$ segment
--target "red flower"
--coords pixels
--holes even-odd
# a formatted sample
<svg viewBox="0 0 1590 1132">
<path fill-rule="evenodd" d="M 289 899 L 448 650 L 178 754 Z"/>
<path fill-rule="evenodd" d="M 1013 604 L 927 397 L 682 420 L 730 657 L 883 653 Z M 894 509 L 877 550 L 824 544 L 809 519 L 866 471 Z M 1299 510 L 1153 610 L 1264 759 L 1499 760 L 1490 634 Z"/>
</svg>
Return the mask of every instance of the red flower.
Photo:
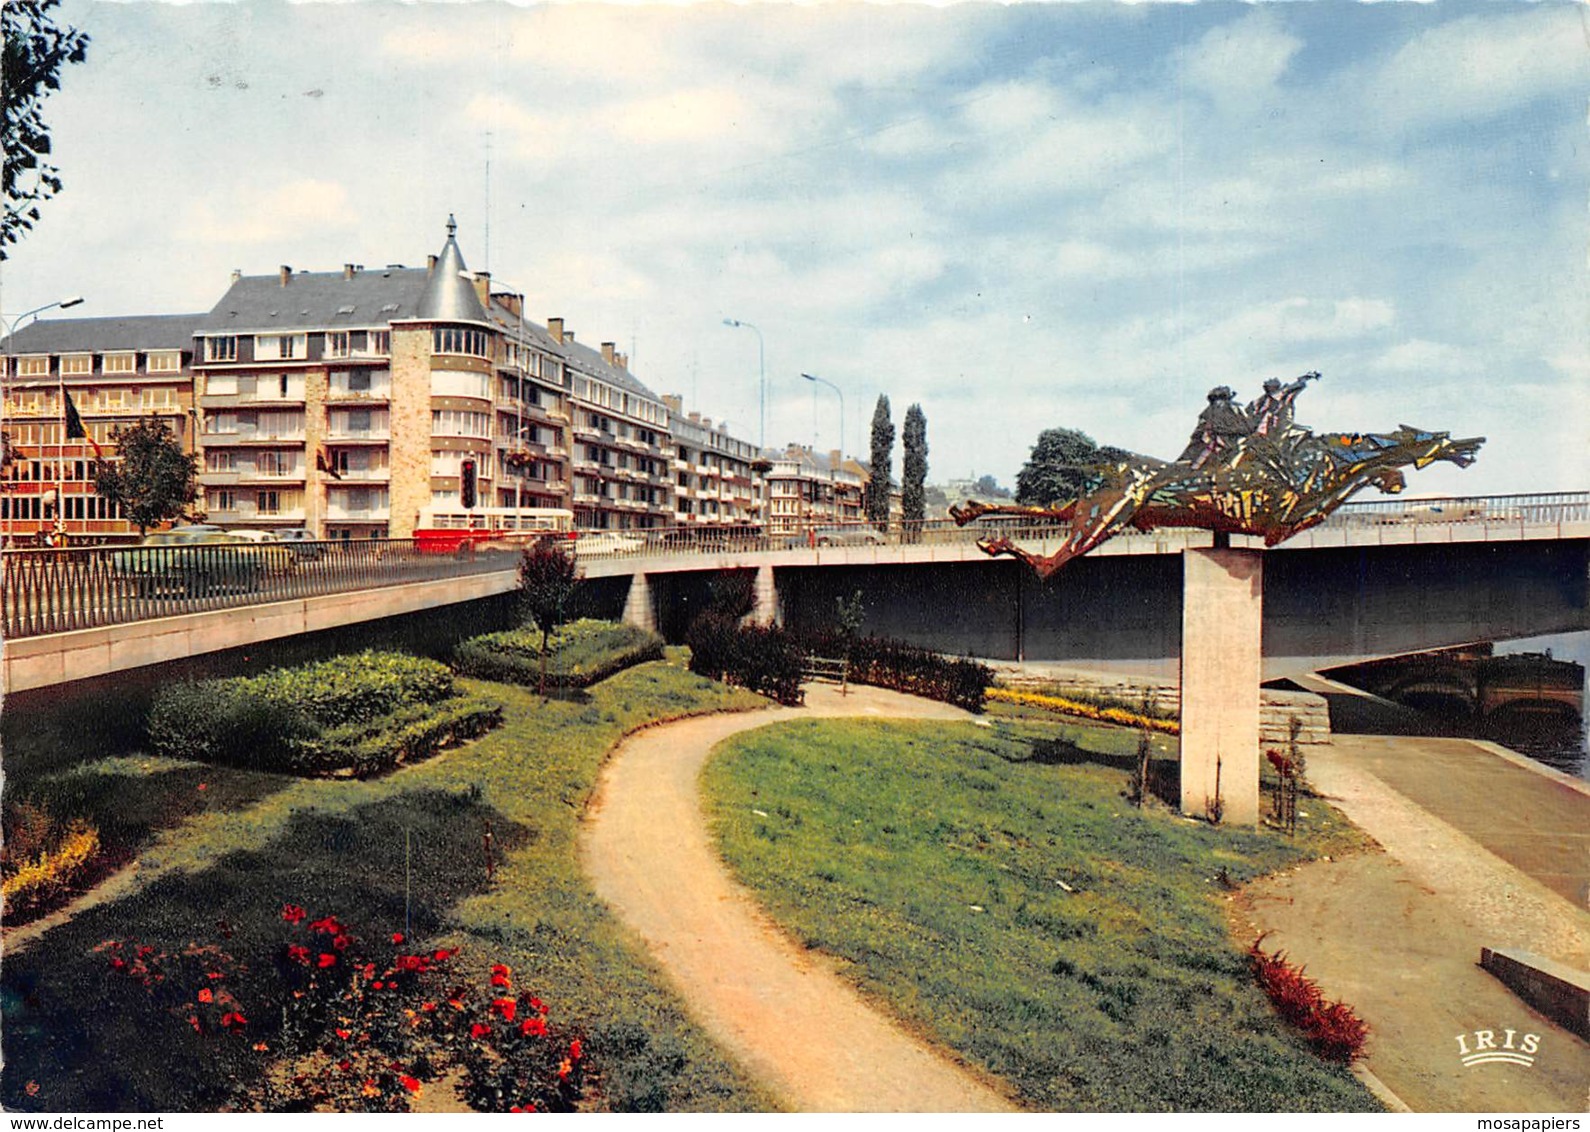
<svg viewBox="0 0 1590 1132">
<path fill-rule="evenodd" d="M 583 1047 L 581 1039 L 577 1038 L 570 1043 L 569 1052 L 569 1056 L 572 1061 L 579 1061 L 583 1056 Z"/>
<path fill-rule="evenodd" d="M 113 969 L 120 970 L 126 968 L 127 964 L 125 960 L 119 957 L 112 957 L 110 960 L 110 965 Z"/>
<path fill-rule="evenodd" d="M 303 920 L 307 914 L 305 909 L 301 906 L 290 904 L 284 904 L 282 911 L 282 919 L 290 923 L 296 924 Z"/>
<path fill-rule="evenodd" d="M 290 945 L 286 951 L 290 960 L 306 965 L 310 962 L 310 953 L 308 947 L 301 945 Z"/>
<path fill-rule="evenodd" d="M 317 965 L 321 968 L 326 968 L 335 965 L 337 959 L 334 954 L 326 953 L 320 953 Z"/>
<path fill-rule="evenodd" d="M 235 1011 L 224 1014 L 221 1020 L 221 1024 L 224 1028 L 235 1031 L 243 1029 L 247 1023 L 245 1016 L 240 1013 Z"/>
<path fill-rule="evenodd" d="M 488 1035 L 491 1033 L 491 1029 L 488 1025 L 480 1023 L 475 1023 L 471 1025 L 470 1036 L 474 1039 L 479 1039 Z"/>
<path fill-rule="evenodd" d="M 430 960 L 424 956 L 414 955 L 405 955 L 396 957 L 395 966 L 398 971 L 404 971 L 420 973 L 426 972 L 430 965 Z"/>
<path fill-rule="evenodd" d="M 351 1069 L 351 1060 L 345 1059 L 338 1062 L 337 1067 L 340 1071 L 347 1072 Z"/>
<path fill-rule="evenodd" d="M 421 1004 L 421 1012 L 433 1012 L 437 1010 L 437 1004 L 434 1002 L 425 1002 Z"/>
<path fill-rule="evenodd" d="M 344 950 L 352 943 L 352 937 L 344 934 L 339 934 L 333 938 L 333 947 L 337 950 Z"/>
<path fill-rule="evenodd" d="M 421 1089 L 421 1085 L 419 1081 L 411 1076 L 403 1075 L 399 1079 L 403 1087 L 412 1093 L 418 1094 Z"/>
<path fill-rule="evenodd" d="M 558 1075 L 560 1079 L 567 1079 L 572 1072 L 572 1064 L 570 1060 L 566 1058 L 560 1062 L 558 1069 Z"/>
<path fill-rule="evenodd" d="M 327 916 L 310 924 L 310 930 L 335 936 L 343 934 L 344 930 L 338 921 L 334 916 Z"/>
<path fill-rule="evenodd" d="M 352 1032 L 346 1029 L 338 1028 L 334 1031 L 340 1039 L 346 1040 L 352 1037 Z"/>
<path fill-rule="evenodd" d="M 512 999 L 494 999 L 490 1007 L 493 1013 L 499 1014 L 505 1021 L 513 1022 L 517 1009 L 517 1003 Z"/>
<path fill-rule="evenodd" d="M 434 953 L 434 959 L 438 962 L 444 962 L 457 953 L 457 949 L 437 949 Z"/>
<path fill-rule="evenodd" d="M 200 782 L 202 783 L 197 784 L 197 791 L 207 791 L 207 783 Z"/>
<path fill-rule="evenodd" d="M 204 987 L 199 990 L 197 996 L 199 1002 L 204 1003 L 211 1003 L 214 998 L 212 990 L 208 987 Z"/>
<path fill-rule="evenodd" d="M 532 1101 L 531 1103 L 523 1107 L 516 1105 L 510 1106 L 509 1113 L 533 1113 L 537 1111 Z"/>
<path fill-rule="evenodd" d="M 376 972 L 376 965 L 373 963 L 366 963 L 362 970 L 364 977 L 368 979 L 373 979 Z"/>
<path fill-rule="evenodd" d="M 493 986 L 507 988 L 511 986 L 511 970 L 507 965 L 497 964 L 492 967 L 490 981 Z"/>
<path fill-rule="evenodd" d="M 539 1017 L 526 1019 L 521 1025 L 520 1031 L 522 1035 L 537 1036 L 545 1036 L 547 1031 L 545 1020 Z"/>
<path fill-rule="evenodd" d="M 380 990 L 385 988 L 386 984 L 381 981 L 376 981 L 372 983 L 373 989 Z"/>
<path fill-rule="evenodd" d="M 202 1028 L 199 1020 L 197 1016 L 190 1015 L 187 1019 L 188 1023 L 194 1028 L 196 1032 L 202 1032 Z"/>
<path fill-rule="evenodd" d="M 532 997 L 529 1001 L 530 1008 L 543 1015 L 547 1014 L 547 1006 L 537 997 Z"/>
</svg>

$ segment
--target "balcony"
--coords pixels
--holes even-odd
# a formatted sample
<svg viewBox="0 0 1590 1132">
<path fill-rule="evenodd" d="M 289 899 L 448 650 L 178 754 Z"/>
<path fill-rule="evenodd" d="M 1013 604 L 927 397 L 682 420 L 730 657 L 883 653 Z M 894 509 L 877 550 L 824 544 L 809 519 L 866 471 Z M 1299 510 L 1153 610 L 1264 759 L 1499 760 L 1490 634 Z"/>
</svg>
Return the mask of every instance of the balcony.
<svg viewBox="0 0 1590 1132">
<path fill-rule="evenodd" d="M 206 487 L 229 486 L 238 484 L 241 473 L 235 470 L 227 471 L 207 471 L 200 474 L 198 478 L 199 485 Z"/>
<path fill-rule="evenodd" d="M 349 508 L 328 503 L 324 516 L 327 521 L 360 522 L 386 522 L 390 520 L 391 510 L 389 506 L 360 508 Z"/>
<path fill-rule="evenodd" d="M 390 468 L 386 467 L 361 469 L 351 468 L 340 471 L 335 477 L 327 475 L 327 480 L 347 485 L 380 484 L 390 483 Z"/>
<path fill-rule="evenodd" d="M 384 406 L 390 402 L 390 386 L 384 386 L 363 390 L 340 389 L 332 385 L 326 392 L 325 401 L 326 405 L 369 405 Z"/>
<path fill-rule="evenodd" d="M 207 522 L 223 526 L 240 523 L 274 523 L 303 525 L 305 513 L 302 508 L 281 510 L 273 512 L 261 512 L 251 506 L 227 510 L 210 509 L 207 513 Z"/>
<path fill-rule="evenodd" d="M 345 444 L 384 444 L 390 441 L 390 428 L 363 430 L 335 429 L 329 430 L 325 438 L 328 443 Z"/>
<path fill-rule="evenodd" d="M 231 432 L 207 432 L 200 434 L 199 442 L 202 447 L 222 447 L 258 444 L 263 445 L 296 445 L 304 443 L 304 435 L 302 431 L 281 434 L 239 430 Z"/>
</svg>

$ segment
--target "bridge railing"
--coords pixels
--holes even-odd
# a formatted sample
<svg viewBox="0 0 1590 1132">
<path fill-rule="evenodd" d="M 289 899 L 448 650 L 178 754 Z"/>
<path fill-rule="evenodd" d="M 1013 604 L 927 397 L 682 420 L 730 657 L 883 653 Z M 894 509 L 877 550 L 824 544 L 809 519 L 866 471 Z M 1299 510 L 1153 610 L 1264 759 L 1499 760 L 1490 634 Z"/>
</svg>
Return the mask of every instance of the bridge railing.
<svg viewBox="0 0 1590 1132">
<path fill-rule="evenodd" d="M 517 560 L 509 554 L 442 555 L 420 551 L 414 541 L 369 539 L 279 544 L 212 543 L 188 545 L 12 550 L 0 555 L 0 620 L 6 638 L 15 639 L 237 607 L 513 568 Z"/>
</svg>

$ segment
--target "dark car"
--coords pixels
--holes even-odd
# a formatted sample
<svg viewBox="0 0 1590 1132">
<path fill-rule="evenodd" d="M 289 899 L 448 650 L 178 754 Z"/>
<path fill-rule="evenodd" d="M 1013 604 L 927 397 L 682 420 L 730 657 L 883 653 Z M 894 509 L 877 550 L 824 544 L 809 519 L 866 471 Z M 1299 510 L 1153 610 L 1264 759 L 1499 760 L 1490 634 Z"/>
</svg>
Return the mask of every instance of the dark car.
<svg viewBox="0 0 1590 1132">
<path fill-rule="evenodd" d="M 854 546 L 882 546 L 887 541 L 876 529 L 867 524 L 821 525 L 807 533 L 792 537 L 787 544 L 788 548 Z"/>
<path fill-rule="evenodd" d="M 113 552 L 110 560 L 117 575 L 129 584 L 138 597 L 177 596 L 208 596 L 217 594 L 253 592 L 257 590 L 269 564 L 270 552 L 281 553 L 278 549 L 258 546 L 212 525 L 194 524 L 147 535 L 134 547 Z"/>
</svg>

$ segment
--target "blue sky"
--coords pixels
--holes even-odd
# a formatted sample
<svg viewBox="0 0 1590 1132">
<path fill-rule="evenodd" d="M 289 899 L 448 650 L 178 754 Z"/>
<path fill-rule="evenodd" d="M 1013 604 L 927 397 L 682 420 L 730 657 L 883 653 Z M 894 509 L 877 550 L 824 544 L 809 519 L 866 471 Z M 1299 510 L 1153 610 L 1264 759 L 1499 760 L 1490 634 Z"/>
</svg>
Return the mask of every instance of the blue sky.
<svg viewBox="0 0 1590 1132">
<path fill-rule="evenodd" d="M 533 318 L 564 317 L 583 342 L 617 341 L 640 379 L 757 438 L 757 340 L 723 318 L 756 324 L 766 339 L 768 441 L 839 446 L 837 398 L 798 377 L 816 372 L 844 389 L 845 448 L 862 453 L 875 397 L 922 404 L 929 423 L 930 481 L 988 472 L 1010 483 L 1041 428 L 1063 425 L 1159 457 L 1178 453 L 1212 384 L 1253 396 L 1264 378 L 1321 370 L 1298 415 L 1320 429 L 1388 430 L 1400 422 L 1491 438 L 1472 469 L 1436 466 L 1411 477 L 1411 494 L 1590 489 L 1590 295 L 1585 93 L 1590 87 L 1583 9 L 1572 4 L 1222 4 L 515 6 L 504 4 L 66 4 L 60 12 L 94 41 L 47 107 L 66 188 L 3 270 L 5 312 L 82 292 L 84 316 L 208 309 L 232 272 L 425 262 L 454 212 L 466 260 L 526 295 Z"/>
</svg>

